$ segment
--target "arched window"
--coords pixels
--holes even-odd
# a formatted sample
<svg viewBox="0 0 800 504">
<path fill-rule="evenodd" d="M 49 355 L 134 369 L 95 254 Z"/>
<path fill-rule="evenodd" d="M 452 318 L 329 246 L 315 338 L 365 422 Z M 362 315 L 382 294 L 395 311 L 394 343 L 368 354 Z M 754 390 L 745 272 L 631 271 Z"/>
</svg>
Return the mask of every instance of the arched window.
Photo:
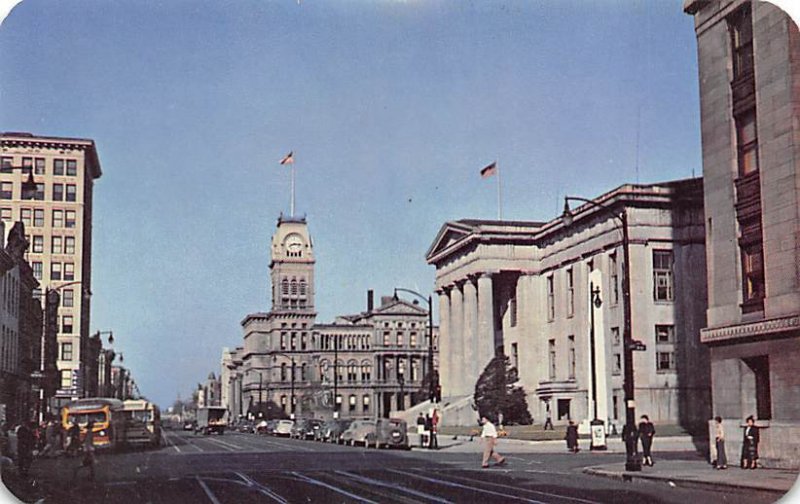
<svg viewBox="0 0 800 504">
<path fill-rule="evenodd" d="M 307 364 L 305 363 L 304 362 L 301 366 L 301 371 L 300 378 L 303 382 L 304 381 L 307 379 Z"/>
<path fill-rule="evenodd" d="M 372 366 L 368 361 L 363 361 L 361 367 L 361 379 L 363 382 L 367 382 L 371 380 L 371 376 Z"/>
<path fill-rule="evenodd" d="M 282 295 L 288 295 L 289 293 L 289 283 L 288 279 L 284 278 L 283 278 L 281 282 L 281 291 Z"/>
<path fill-rule="evenodd" d="M 297 281 L 294 279 L 292 279 L 291 282 L 291 290 L 290 292 L 292 296 L 293 296 L 297 295 L 298 291 Z"/>
<path fill-rule="evenodd" d="M 347 379 L 349 382 L 353 382 L 357 381 L 357 364 L 355 361 L 351 361 L 348 363 L 347 370 Z"/>
<path fill-rule="evenodd" d="M 306 288 L 306 283 L 305 279 L 301 279 L 299 285 L 300 292 L 299 292 L 301 296 L 306 296 L 307 291 Z"/>
<path fill-rule="evenodd" d="M 342 361 L 338 360 L 335 364 L 335 373 L 338 377 L 338 380 L 341 381 L 343 380 L 344 366 Z"/>
<path fill-rule="evenodd" d="M 321 360 L 319 366 L 319 374 L 321 381 L 330 381 L 331 376 L 329 372 L 330 364 L 328 360 Z"/>
<path fill-rule="evenodd" d="M 282 363 L 280 369 L 280 377 L 281 381 L 286 381 L 287 377 L 287 367 L 285 363 Z"/>
<path fill-rule="evenodd" d="M 353 412 L 356 408 L 356 404 L 357 400 L 355 395 L 350 395 L 349 400 L 349 411 Z"/>
</svg>

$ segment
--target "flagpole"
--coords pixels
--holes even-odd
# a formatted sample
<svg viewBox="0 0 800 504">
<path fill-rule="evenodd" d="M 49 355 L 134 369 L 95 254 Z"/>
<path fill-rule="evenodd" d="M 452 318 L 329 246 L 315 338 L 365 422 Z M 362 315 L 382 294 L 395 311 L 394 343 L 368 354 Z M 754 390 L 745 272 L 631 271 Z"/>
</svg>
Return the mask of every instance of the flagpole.
<svg viewBox="0 0 800 504">
<path fill-rule="evenodd" d="M 291 163 L 291 169 L 290 167 L 291 176 L 290 174 L 291 180 L 291 184 L 290 205 L 290 215 L 293 219 L 295 212 L 295 172 L 294 163 Z"/>
<path fill-rule="evenodd" d="M 502 207 L 502 202 L 501 179 L 501 171 L 498 164 L 496 164 L 497 168 L 497 181 L 498 203 L 498 220 L 503 220 Z"/>
</svg>

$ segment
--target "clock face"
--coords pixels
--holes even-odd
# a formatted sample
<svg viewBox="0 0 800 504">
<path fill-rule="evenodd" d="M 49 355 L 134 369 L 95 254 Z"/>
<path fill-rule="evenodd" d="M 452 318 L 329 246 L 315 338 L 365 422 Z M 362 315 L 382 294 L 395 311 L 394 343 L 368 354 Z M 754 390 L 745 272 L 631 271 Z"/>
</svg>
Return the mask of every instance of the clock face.
<svg viewBox="0 0 800 504">
<path fill-rule="evenodd" d="M 286 248 L 290 252 L 300 252 L 303 246 L 303 240 L 301 236 L 297 234 L 290 234 L 286 239 L 284 243 Z"/>
</svg>

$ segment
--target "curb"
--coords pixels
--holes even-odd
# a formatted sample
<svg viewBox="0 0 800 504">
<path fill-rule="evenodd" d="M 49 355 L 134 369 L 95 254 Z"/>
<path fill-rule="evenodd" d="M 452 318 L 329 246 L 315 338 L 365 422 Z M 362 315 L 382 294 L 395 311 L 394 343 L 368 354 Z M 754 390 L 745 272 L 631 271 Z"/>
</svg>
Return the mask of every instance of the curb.
<svg viewBox="0 0 800 504">
<path fill-rule="evenodd" d="M 713 488 L 726 487 L 745 490 L 769 492 L 784 495 L 791 490 L 792 486 L 786 489 L 775 489 L 777 488 L 758 485 L 724 482 L 716 482 L 675 478 L 664 475 L 633 473 L 619 471 L 610 471 L 597 466 L 584 468 L 582 472 L 586 474 L 624 481 L 631 481 L 637 479 L 655 481 L 667 482 L 689 488 Z"/>
</svg>

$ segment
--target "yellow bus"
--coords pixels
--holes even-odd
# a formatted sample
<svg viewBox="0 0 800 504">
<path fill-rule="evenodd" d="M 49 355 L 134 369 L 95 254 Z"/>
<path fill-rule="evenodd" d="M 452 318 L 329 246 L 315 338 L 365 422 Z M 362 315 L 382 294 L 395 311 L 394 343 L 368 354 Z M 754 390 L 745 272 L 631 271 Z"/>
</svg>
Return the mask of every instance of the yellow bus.
<svg viewBox="0 0 800 504">
<path fill-rule="evenodd" d="M 160 410 L 156 404 L 143 399 L 135 400 L 124 400 L 122 409 L 124 413 L 126 425 L 125 432 L 125 442 L 130 445 L 146 445 L 158 447 L 161 441 L 161 425 Z"/>
<path fill-rule="evenodd" d="M 123 402 L 112 398 L 85 398 L 72 401 L 62 408 L 62 426 L 66 432 L 76 422 L 81 429 L 81 441 L 85 438 L 88 421 L 93 421 L 93 444 L 99 448 L 116 448 L 124 441 L 125 431 L 124 415 L 122 410 Z"/>
</svg>

